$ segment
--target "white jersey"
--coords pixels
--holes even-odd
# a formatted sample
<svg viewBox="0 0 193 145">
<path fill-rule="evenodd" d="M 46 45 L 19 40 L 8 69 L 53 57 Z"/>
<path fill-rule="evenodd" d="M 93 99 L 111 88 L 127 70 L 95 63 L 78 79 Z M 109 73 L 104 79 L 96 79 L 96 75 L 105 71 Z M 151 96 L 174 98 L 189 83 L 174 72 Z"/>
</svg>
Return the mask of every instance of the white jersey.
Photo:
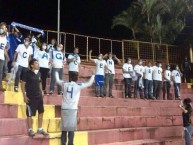
<svg viewBox="0 0 193 145">
<path fill-rule="evenodd" d="M 94 61 L 96 64 L 96 75 L 104 75 L 104 71 L 106 65 L 107 67 L 106 61 L 104 60 L 94 59 Z"/>
<path fill-rule="evenodd" d="M 114 60 L 109 58 L 106 62 L 107 62 L 107 66 L 111 71 L 112 74 L 115 74 L 115 69 Z M 107 70 L 106 73 L 109 73 L 109 70 Z"/>
<path fill-rule="evenodd" d="M 50 55 L 46 52 L 44 51 L 39 51 L 36 56 L 35 58 L 38 60 L 39 64 L 40 67 L 45 68 L 49 68 Z"/>
<path fill-rule="evenodd" d="M 171 71 L 169 70 L 165 70 L 164 73 L 164 81 L 171 81 Z"/>
<path fill-rule="evenodd" d="M 50 43 L 47 47 L 48 52 L 51 54 L 51 52 L 55 50 L 54 46 L 51 44 Z"/>
<path fill-rule="evenodd" d="M 173 70 L 172 73 L 172 77 L 176 84 L 177 83 L 181 83 L 181 76 L 179 71 L 175 70 Z"/>
<path fill-rule="evenodd" d="M 4 37 L 0 37 L 0 60 L 5 60 L 5 53 L 4 55 L 5 47 L 6 47 L 8 42 L 7 43 L 7 39 L 5 35 Z"/>
<path fill-rule="evenodd" d="M 135 71 L 137 76 L 139 75 L 136 73 L 140 73 L 143 77 L 144 69 L 145 68 L 141 65 L 137 65 L 139 64 L 135 65 L 134 70 Z"/>
<path fill-rule="evenodd" d="M 133 72 L 133 68 L 132 64 L 124 63 L 122 69 L 125 71 L 131 71 L 131 73 L 126 73 L 124 71 L 123 76 L 125 78 L 132 78 L 132 74 L 130 74 Z"/>
<path fill-rule="evenodd" d="M 65 55 L 64 56 L 63 52 L 59 51 L 52 51 L 51 56 L 51 57 L 53 64 L 53 68 L 63 68 L 63 65 L 66 60 Z"/>
<path fill-rule="evenodd" d="M 162 81 L 162 68 L 160 67 L 154 66 L 153 69 L 153 80 Z"/>
<path fill-rule="evenodd" d="M 29 57 L 33 54 L 33 48 L 30 46 L 29 45 L 27 49 L 26 46 L 23 44 L 19 44 L 15 51 L 18 53 L 16 62 L 19 63 L 17 64 L 23 67 L 28 67 L 29 63 L 28 65 L 29 61 Z"/>
<path fill-rule="evenodd" d="M 72 71 L 79 72 L 79 64 L 81 63 L 80 56 L 77 54 L 73 53 L 68 55 L 68 59 L 75 59 L 73 61 L 69 63 L 69 71 Z"/>
<path fill-rule="evenodd" d="M 62 104 L 61 108 L 64 109 L 78 109 L 78 104 L 80 96 L 81 89 L 91 86 L 94 81 L 94 77 L 95 77 L 93 74 L 92 76 L 89 80 L 88 82 L 84 83 L 78 83 L 80 84 L 73 82 L 69 82 L 63 83 L 63 89 L 64 91 L 62 99 Z"/>
<path fill-rule="evenodd" d="M 150 67 L 146 66 L 145 65 L 144 70 L 145 79 L 150 80 L 152 80 L 153 68 L 154 67 Z"/>
</svg>

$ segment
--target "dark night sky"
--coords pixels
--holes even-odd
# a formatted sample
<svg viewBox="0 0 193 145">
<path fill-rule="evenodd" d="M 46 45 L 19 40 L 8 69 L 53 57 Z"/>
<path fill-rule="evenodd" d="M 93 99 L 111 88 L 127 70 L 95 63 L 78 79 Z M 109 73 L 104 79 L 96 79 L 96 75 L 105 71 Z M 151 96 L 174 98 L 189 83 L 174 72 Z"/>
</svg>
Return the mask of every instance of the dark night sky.
<svg viewBox="0 0 193 145">
<path fill-rule="evenodd" d="M 61 0 L 61 30 L 68 32 L 71 32 L 83 34 L 95 36 L 111 38 L 130 38 L 130 33 L 125 31 L 126 29 L 122 27 L 118 27 L 113 30 L 111 28 L 112 18 L 123 10 L 127 8 L 132 0 L 79 0 L 81 1 L 75 0 Z M 49 29 L 56 30 L 57 26 L 57 0 L 5 0 L 1 0 L 0 9 L 0 21 L 4 21 L 8 23 L 8 24 L 13 21 L 36 27 L 43 29 Z"/>
</svg>

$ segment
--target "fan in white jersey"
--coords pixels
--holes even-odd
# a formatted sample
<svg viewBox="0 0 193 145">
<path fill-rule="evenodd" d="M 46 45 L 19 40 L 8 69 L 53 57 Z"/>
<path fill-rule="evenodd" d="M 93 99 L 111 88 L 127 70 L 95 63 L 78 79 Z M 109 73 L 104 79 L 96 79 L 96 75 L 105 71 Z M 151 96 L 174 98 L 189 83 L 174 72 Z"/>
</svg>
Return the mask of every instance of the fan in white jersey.
<svg viewBox="0 0 193 145">
<path fill-rule="evenodd" d="M 160 92 L 162 84 L 162 64 L 159 62 L 157 62 L 156 66 L 153 67 L 153 95 L 156 99 L 160 99 Z"/>
<path fill-rule="evenodd" d="M 104 73 L 105 69 L 106 69 L 111 72 L 111 71 L 112 70 L 108 69 L 107 64 L 105 60 L 103 60 L 103 54 L 99 54 L 98 57 L 98 59 L 92 59 L 91 54 L 92 54 L 92 50 L 90 50 L 89 53 L 89 60 L 95 63 L 96 65 L 96 69 L 95 84 L 95 93 L 97 97 L 104 97 L 103 91 L 104 89 Z"/>
<path fill-rule="evenodd" d="M 122 68 L 124 80 L 125 86 L 125 98 L 131 98 L 131 85 L 132 81 L 133 69 L 133 65 L 131 63 L 131 58 L 127 58 L 125 61 L 125 63 L 124 63 Z"/>
<path fill-rule="evenodd" d="M 117 55 L 113 55 L 110 51 L 108 54 L 104 55 L 103 59 L 104 58 L 105 59 L 106 57 L 107 61 L 106 59 L 107 67 L 112 71 L 110 72 L 107 70 L 105 73 L 105 79 L 104 92 L 104 96 L 106 96 L 107 92 L 107 86 L 109 86 L 109 94 L 108 96 L 112 98 L 113 98 L 112 91 L 113 84 L 114 80 L 115 70 L 115 63 L 121 64 L 120 63 L 122 62 L 115 56 Z"/>
<path fill-rule="evenodd" d="M 64 45 L 60 44 L 56 47 L 58 48 L 54 51 L 52 51 L 51 56 L 51 62 L 52 66 L 51 75 L 50 90 L 49 94 L 51 95 L 52 93 L 53 95 L 55 83 L 56 82 L 55 77 L 55 73 L 56 71 L 59 72 L 59 76 L 61 80 L 63 76 L 63 66 L 66 62 L 66 58 L 62 50 L 63 50 L 63 46 Z M 62 95 L 62 89 L 60 85 L 58 85 L 58 95 Z"/>
<path fill-rule="evenodd" d="M 174 83 L 175 95 L 175 99 L 179 100 L 180 98 L 181 100 L 180 95 L 180 87 L 182 74 L 180 70 L 178 65 L 176 65 L 175 70 L 172 71 L 172 78 Z"/>
<path fill-rule="evenodd" d="M 39 53 L 37 53 L 35 58 L 38 60 L 40 68 L 39 70 L 41 74 L 41 77 L 42 89 L 45 95 L 46 93 L 47 95 L 46 88 L 46 79 L 47 79 L 50 66 L 50 56 L 48 52 L 47 51 L 47 45 L 44 41 L 41 46 L 40 51 L 37 52 Z"/>
<path fill-rule="evenodd" d="M 18 68 L 15 79 L 14 87 L 14 91 L 17 92 L 18 92 L 18 86 L 20 78 L 20 76 L 23 76 L 23 74 L 27 72 L 28 71 L 29 61 L 30 59 L 31 61 L 31 55 L 33 54 L 33 50 L 31 46 L 30 45 L 31 39 L 28 35 L 24 40 L 24 44 L 19 44 L 15 51 L 14 58 L 12 64 L 13 67 L 15 62 L 18 64 Z M 21 81 L 23 78 L 21 77 Z"/>
<path fill-rule="evenodd" d="M 170 66 L 168 63 L 166 66 L 166 70 L 164 71 L 164 75 L 163 90 L 163 97 L 164 101 L 166 98 L 165 97 L 165 93 L 167 93 L 167 100 L 170 99 L 171 99 L 170 89 L 171 87 L 171 75 Z"/>
<path fill-rule="evenodd" d="M 7 29 L 5 24 L 4 23 L 0 23 L 0 91 L 4 91 L 7 89 L 3 88 L 2 82 L 3 72 L 4 62 L 5 64 L 5 59 L 6 59 L 10 60 L 9 59 L 6 48 L 7 44 L 6 32 L 6 28 Z"/>
<path fill-rule="evenodd" d="M 71 77 L 74 75 L 77 75 L 78 78 L 78 74 L 80 65 L 81 62 L 79 54 L 78 56 L 79 50 L 79 48 L 77 47 L 75 47 L 73 53 L 69 54 L 68 57 L 67 61 L 69 66 L 69 81 L 71 81 Z"/>
<path fill-rule="evenodd" d="M 134 98 L 137 98 L 137 90 L 139 90 L 140 98 L 143 99 L 144 99 L 143 89 L 144 91 L 143 87 L 144 89 L 143 80 L 144 67 L 142 65 L 143 62 L 140 58 L 134 68 L 134 72 L 136 73 L 137 79 L 135 82 L 134 87 Z"/>
<path fill-rule="evenodd" d="M 74 75 L 71 79 L 71 82 L 65 82 L 59 79 L 59 75 L 57 71 L 56 74 L 56 81 L 63 89 L 62 103 L 61 110 L 61 122 L 62 126 L 61 131 L 62 129 L 61 142 L 62 144 L 66 144 L 67 138 L 67 132 L 68 134 L 68 145 L 73 145 L 74 133 L 75 129 L 76 131 L 77 121 L 77 114 L 78 104 L 80 96 L 81 90 L 87 87 L 91 86 L 94 81 L 94 76 L 96 75 L 92 75 L 88 82 L 84 83 L 76 83 L 78 79 L 78 77 Z"/>
<path fill-rule="evenodd" d="M 155 97 L 154 99 L 152 91 L 153 87 L 153 83 L 152 76 L 153 70 L 152 63 L 153 62 L 149 61 L 147 66 L 144 67 L 144 86 L 145 86 L 144 90 L 144 94 L 146 99 L 153 99 L 154 101 Z"/>
</svg>

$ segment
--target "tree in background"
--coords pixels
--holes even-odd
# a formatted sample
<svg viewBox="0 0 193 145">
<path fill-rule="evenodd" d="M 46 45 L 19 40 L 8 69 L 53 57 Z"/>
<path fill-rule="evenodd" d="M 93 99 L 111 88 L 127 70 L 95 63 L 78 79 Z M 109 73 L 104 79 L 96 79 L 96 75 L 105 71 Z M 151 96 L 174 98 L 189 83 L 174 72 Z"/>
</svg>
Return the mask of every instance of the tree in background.
<svg viewBox="0 0 193 145">
<path fill-rule="evenodd" d="M 153 42 L 166 43 L 172 43 L 175 39 L 178 34 L 182 31 L 185 26 L 187 16 L 192 12 L 193 8 L 193 4 L 192 0 L 141 0 L 137 0 L 132 3 L 128 8 L 128 9 L 123 11 L 118 15 L 113 18 L 112 28 L 117 27 L 115 26 L 121 25 L 127 28 L 132 31 L 132 33 L 133 39 Z M 136 37 L 136 34 L 140 34 L 140 37 Z"/>
</svg>

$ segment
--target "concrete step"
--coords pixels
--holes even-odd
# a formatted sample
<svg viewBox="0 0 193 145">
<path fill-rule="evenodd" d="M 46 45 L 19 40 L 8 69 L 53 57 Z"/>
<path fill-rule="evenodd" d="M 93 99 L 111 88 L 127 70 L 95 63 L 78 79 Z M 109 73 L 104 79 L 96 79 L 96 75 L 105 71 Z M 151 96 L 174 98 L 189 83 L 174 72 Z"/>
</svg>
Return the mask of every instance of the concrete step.
<svg viewBox="0 0 193 145">
<path fill-rule="evenodd" d="M 180 116 L 116 116 L 112 117 L 79 117 L 78 120 L 78 130 L 97 130 L 102 129 L 129 128 L 148 127 L 158 127 L 171 126 L 175 126 L 182 125 L 182 117 Z"/>
<path fill-rule="evenodd" d="M 0 118 L 17 118 L 18 110 L 18 106 L 15 104 L 0 104 L 0 111 L 1 109 L 0 114 Z"/>
<path fill-rule="evenodd" d="M 34 137 L 30 137 L 26 135 L 22 135 L 6 136 L 0 136 L 0 145 L 32 145 L 61 145 L 61 141 L 60 136 L 61 138 L 61 133 L 50 133 L 48 137 L 45 137 L 41 135 L 36 134 L 36 136 Z M 75 132 L 74 143 L 74 144 L 79 145 L 88 145 L 88 133 L 86 132 Z"/>
<path fill-rule="evenodd" d="M 158 107 L 160 106 L 154 107 L 131 107 L 123 106 L 125 107 L 119 106 L 94 106 L 96 107 L 88 106 L 80 106 L 78 112 L 79 117 L 100 117 L 125 116 L 172 116 L 181 116 L 181 110 L 176 107 Z M 55 106 L 55 113 L 56 117 L 60 116 L 61 108 L 60 106 Z"/>
<path fill-rule="evenodd" d="M 182 126 L 171 126 L 169 127 L 158 127 L 160 128 L 154 127 L 146 127 L 136 128 L 132 128 L 126 129 L 128 128 L 120 129 L 116 129 L 100 130 L 88 131 L 88 135 L 89 145 L 108 144 L 108 143 L 121 142 L 131 141 L 135 140 L 154 139 L 166 138 L 175 137 L 182 137 Z"/>
<path fill-rule="evenodd" d="M 99 144 L 102 145 L 183 145 L 185 141 L 183 140 L 185 139 L 179 138 L 163 138 L 161 139 L 151 139 L 137 140 L 124 142 L 120 142 L 105 144 Z M 193 142 L 193 139 L 192 140 Z"/>
</svg>

